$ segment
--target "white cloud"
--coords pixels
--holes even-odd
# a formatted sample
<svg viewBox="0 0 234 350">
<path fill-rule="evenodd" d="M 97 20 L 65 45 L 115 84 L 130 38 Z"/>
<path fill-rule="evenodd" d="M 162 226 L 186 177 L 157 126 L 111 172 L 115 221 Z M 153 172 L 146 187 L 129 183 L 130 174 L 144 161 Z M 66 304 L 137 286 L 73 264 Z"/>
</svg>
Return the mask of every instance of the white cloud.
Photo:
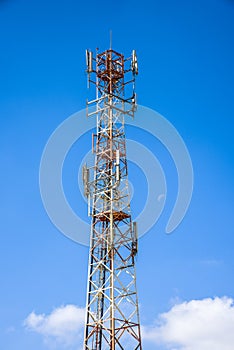
<svg viewBox="0 0 234 350">
<path fill-rule="evenodd" d="M 209 267 L 215 267 L 220 266 L 224 263 L 220 260 L 214 259 L 204 259 L 206 260 L 201 260 L 200 264 L 201 262 L 201 264 L 206 266 Z"/>
<path fill-rule="evenodd" d="M 55 309 L 49 315 L 41 314 L 37 314 L 33 312 L 24 320 L 24 325 L 28 330 L 33 331 L 43 336 L 44 341 L 50 346 L 56 347 L 58 344 L 63 347 L 69 347 L 75 345 L 77 346 L 81 344 L 83 336 L 84 318 L 85 313 L 85 309 L 76 307 L 75 305 L 66 305 Z"/>
<path fill-rule="evenodd" d="M 153 326 L 147 327 L 146 326 L 142 327 L 142 333 L 144 341 L 157 345 L 165 346 L 167 349 L 174 350 L 233 350 L 234 345 L 234 308 L 233 299 L 225 297 L 221 298 L 218 297 L 213 299 L 209 298 L 201 300 L 194 300 L 178 304 L 172 307 L 171 310 L 160 315 Z"/>
<path fill-rule="evenodd" d="M 210 299 L 194 300 L 187 302 L 181 302 L 173 307 L 167 312 L 160 315 L 152 326 L 142 326 L 142 334 L 145 345 L 151 345 L 151 349 L 157 347 L 172 350 L 233 350 L 234 338 L 234 300 L 226 297 Z M 53 310 L 49 315 L 32 313 L 24 320 L 24 325 L 28 330 L 33 331 L 41 335 L 48 346 L 56 348 L 60 347 L 72 349 L 82 349 L 85 308 L 79 308 L 74 305 L 66 305 Z"/>
</svg>

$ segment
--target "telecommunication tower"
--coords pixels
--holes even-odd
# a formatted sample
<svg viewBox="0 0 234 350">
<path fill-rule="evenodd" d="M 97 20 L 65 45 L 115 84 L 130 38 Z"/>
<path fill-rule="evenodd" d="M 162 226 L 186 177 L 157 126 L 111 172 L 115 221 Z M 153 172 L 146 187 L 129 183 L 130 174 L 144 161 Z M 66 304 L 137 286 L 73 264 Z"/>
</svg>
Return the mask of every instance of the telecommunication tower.
<svg viewBox="0 0 234 350">
<path fill-rule="evenodd" d="M 133 117 L 136 109 L 135 78 L 138 73 L 138 66 L 136 53 L 134 49 L 130 58 L 125 59 L 123 55 L 110 48 L 102 53 L 96 52 L 95 58 L 91 51 L 86 50 L 86 58 L 88 78 L 88 85 L 93 84 L 96 88 L 96 98 L 87 103 L 87 117 L 96 116 L 97 123 L 96 131 L 92 138 L 92 147 L 95 154 L 95 165 L 89 168 L 84 164 L 83 171 L 84 192 L 88 199 L 89 214 L 92 220 L 91 227 L 86 314 L 84 344 L 84 350 L 142 350 L 136 282 L 135 259 L 138 249 L 137 224 L 132 222 L 130 206 L 130 196 L 128 184 L 128 173 L 124 124 L 124 119 L 126 115 Z"/>
</svg>

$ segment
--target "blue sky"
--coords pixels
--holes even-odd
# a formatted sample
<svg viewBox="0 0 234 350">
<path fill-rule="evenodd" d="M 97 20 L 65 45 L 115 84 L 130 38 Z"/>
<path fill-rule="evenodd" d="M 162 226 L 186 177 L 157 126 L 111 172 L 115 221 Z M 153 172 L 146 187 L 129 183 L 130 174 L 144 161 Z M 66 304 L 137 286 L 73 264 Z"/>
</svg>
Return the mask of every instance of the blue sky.
<svg viewBox="0 0 234 350">
<path fill-rule="evenodd" d="M 199 301 L 208 308 L 206 300 L 216 303 L 225 304 L 223 297 L 234 298 L 234 260 L 233 256 L 234 236 L 233 222 L 234 172 L 233 150 L 234 74 L 234 2 L 230 0 L 164 1 L 122 1 L 82 2 L 71 0 L 52 1 L 6 0 L 0 2 L 0 106 L 1 134 L 0 141 L 1 163 L 1 251 L 0 348 L 4 350 L 27 349 L 43 350 L 51 348 L 57 337 L 35 327 L 29 331 L 23 321 L 33 312 L 46 318 L 55 310 L 70 304 L 82 308 L 85 304 L 88 249 L 64 237 L 51 223 L 41 201 L 38 180 L 41 155 L 49 136 L 62 121 L 84 107 L 87 95 L 85 68 L 85 48 L 105 50 L 109 45 L 109 29 L 113 30 L 113 47 L 128 56 L 133 48 L 137 50 L 139 63 L 139 75 L 137 79 L 138 103 L 158 111 L 175 126 L 187 145 L 194 167 L 194 192 L 190 207 L 181 225 L 170 235 L 165 235 L 165 229 L 176 195 L 176 173 L 172 163 L 165 150 L 155 141 L 141 133 L 141 141 L 159 157 L 166 174 L 168 185 L 168 197 L 165 208 L 157 224 L 140 241 L 137 262 L 137 275 L 142 325 L 153 325 L 159 314 L 168 312 L 172 315 L 174 305 Z M 64 179 L 68 197 L 75 207 L 76 177 L 79 164 L 79 156 L 75 148 L 71 152 Z M 172 339 L 151 340 L 145 336 L 144 349 L 164 350 Z M 177 348 L 189 349 L 189 344 L 180 339 L 176 343 Z M 135 201 L 139 203 L 144 194 L 139 192 L 139 185 Z M 59 339 L 56 349 L 67 348 Z M 228 303 L 230 311 L 233 315 L 233 305 Z M 130 136 L 134 137 L 133 132 L 129 129 Z"/>
</svg>

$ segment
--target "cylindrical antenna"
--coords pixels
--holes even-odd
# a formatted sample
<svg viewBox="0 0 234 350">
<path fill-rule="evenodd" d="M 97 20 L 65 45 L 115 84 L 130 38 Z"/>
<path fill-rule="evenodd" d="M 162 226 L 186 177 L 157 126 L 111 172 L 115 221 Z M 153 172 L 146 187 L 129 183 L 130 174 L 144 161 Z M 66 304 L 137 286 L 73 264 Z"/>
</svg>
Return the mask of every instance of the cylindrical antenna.
<svg viewBox="0 0 234 350">
<path fill-rule="evenodd" d="M 110 28 L 110 51 L 112 48 L 112 30 Z"/>
<path fill-rule="evenodd" d="M 119 153 L 119 149 L 117 149 L 116 152 L 116 181 L 119 182 L 120 180 L 120 160 Z"/>
<path fill-rule="evenodd" d="M 132 254 L 135 256 L 137 254 L 138 248 L 138 233 L 137 222 L 134 222 L 132 223 L 133 235 L 132 250 Z"/>
<path fill-rule="evenodd" d="M 84 186 L 84 194 L 87 198 L 89 194 L 89 169 L 88 169 L 86 164 L 85 164 L 82 169 L 83 184 Z"/>
<path fill-rule="evenodd" d="M 133 50 L 132 53 L 132 57 L 131 68 L 134 75 L 137 75 L 138 73 L 138 63 L 137 59 L 136 50 Z"/>
</svg>

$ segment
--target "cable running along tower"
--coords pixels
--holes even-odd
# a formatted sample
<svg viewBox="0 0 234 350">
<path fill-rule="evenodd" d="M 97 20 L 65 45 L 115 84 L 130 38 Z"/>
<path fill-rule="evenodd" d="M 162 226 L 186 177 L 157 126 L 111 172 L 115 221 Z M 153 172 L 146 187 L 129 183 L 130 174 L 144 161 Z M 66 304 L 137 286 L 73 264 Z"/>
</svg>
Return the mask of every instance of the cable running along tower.
<svg viewBox="0 0 234 350">
<path fill-rule="evenodd" d="M 87 113 L 89 117 L 96 116 L 97 123 L 96 132 L 92 138 L 92 147 L 95 154 L 95 165 L 89 168 L 84 164 L 83 171 L 84 192 L 88 199 L 89 214 L 92 220 L 91 229 L 86 315 L 84 343 L 84 350 L 142 350 L 136 283 L 135 262 L 138 247 L 137 224 L 131 220 L 130 200 L 124 124 L 125 114 L 133 118 L 136 107 L 135 77 L 138 73 L 137 57 L 134 49 L 130 58 L 125 59 L 123 55 L 110 49 L 100 53 L 96 52 L 95 58 L 90 50 L 86 52 L 86 58 L 88 78 L 88 85 L 93 84 L 96 88 L 96 97 L 93 101 L 87 102 Z"/>
</svg>

